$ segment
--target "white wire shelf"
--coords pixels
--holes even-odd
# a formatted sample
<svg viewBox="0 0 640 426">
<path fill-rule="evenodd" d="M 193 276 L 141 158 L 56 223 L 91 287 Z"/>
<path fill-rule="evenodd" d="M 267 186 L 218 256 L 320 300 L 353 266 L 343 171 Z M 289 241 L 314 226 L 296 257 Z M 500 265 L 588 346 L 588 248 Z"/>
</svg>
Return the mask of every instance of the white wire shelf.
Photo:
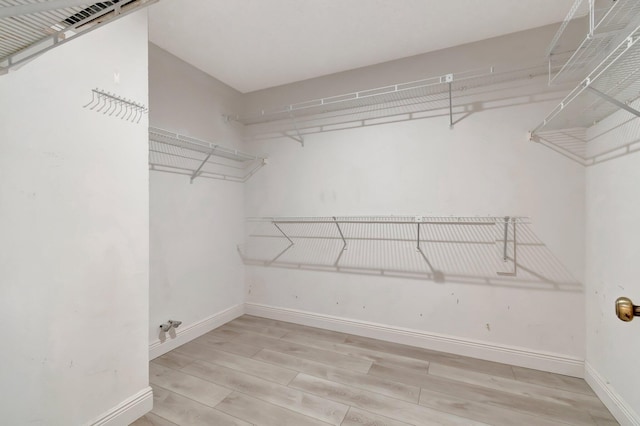
<svg viewBox="0 0 640 426">
<path fill-rule="evenodd" d="M 0 74 L 6 73 L 10 69 L 92 30 L 157 2 L 159 0 L 118 0 L 99 2 L 76 0 L 0 0 Z"/>
<path fill-rule="evenodd" d="M 504 223 L 505 219 L 518 223 L 530 223 L 529 218 L 523 217 L 518 217 L 470 216 L 466 217 L 460 216 L 417 216 L 405 215 L 403 216 L 333 216 L 311 217 L 250 217 L 246 218 L 246 222 L 267 222 L 283 224 L 286 223 L 307 223 L 311 224 L 332 223 L 388 224 L 431 224 L 480 225 L 485 224 L 492 225 L 496 223 Z"/>
<path fill-rule="evenodd" d="M 629 105 L 640 98 L 640 30 L 640 19 L 635 19 L 636 25 L 602 60 L 547 116 L 531 133 L 532 139 L 550 145 L 555 149 L 571 158 L 575 159 L 585 165 L 593 164 L 600 155 L 606 154 L 606 150 L 598 152 L 589 152 L 587 142 L 586 129 L 603 120 L 620 109 L 628 111 L 631 117 L 640 116 L 640 112 Z M 640 18 L 640 9 L 638 9 L 636 18 Z"/>
<path fill-rule="evenodd" d="M 354 109 L 376 105 L 405 101 L 449 90 L 448 83 L 455 83 L 456 87 L 463 82 L 475 78 L 493 76 L 494 69 L 487 69 L 433 77 L 415 81 L 402 83 L 323 98 L 309 100 L 271 109 L 263 110 L 246 115 L 232 117 L 236 120 L 246 125 L 282 120 L 311 115 Z"/>
<path fill-rule="evenodd" d="M 368 259 L 366 268 L 400 271 L 397 266 L 392 267 L 381 265 L 394 256 L 403 257 L 411 264 L 407 272 L 416 272 L 437 282 L 444 281 L 446 268 L 442 263 L 450 263 L 450 259 L 441 259 L 426 245 L 435 242 L 449 244 L 451 249 L 462 250 L 461 255 L 468 255 L 471 249 L 485 267 L 494 268 L 493 275 L 512 276 L 517 274 L 517 228 L 530 222 L 526 217 L 441 217 L 419 216 L 337 216 L 333 217 L 259 217 L 247 218 L 249 233 L 245 249 L 237 248 L 245 263 L 266 266 L 280 265 L 317 266 L 338 270 L 361 269 L 363 261 L 360 256 L 373 256 L 373 265 Z"/>
<path fill-rule="evenodd" d="M 439 108 L 448 108 L 450 117 L 450 125 L 454 124 L 452 113 L 452 93 L 512 81 L 527 79 L 548 74 L 547 64 L 519 69 L 499 69 L 494 67 L 478 70 L 447 74 L 410 82 L 400 83 L 387 86 L 295 103 L 270 109 L 265 109 L 244 115 L 229 116 L 228 118 L 248 126 L 270 123 L 296 123 L 312 118 L 324 120 L 328 124 L 351 119 L 356 120 L 378 119 L 397 114 L 424 111 L 432 105 L 437 103 Z"/>
<path fill-rule="evenodd" d="M 190 176 L 191 183 L 196 178 L 200 177 L 225 180 L 236 182 L 245 182 L 267 163 L 267 158 L 245 153 L 216 144 L 190 137 L 170 132 L 162 129 L 149 127 L 149 164 L 151 170 L 181 174 Z"/>
<path fill-rule="evenodd" d="M 636 0 L 619 0 L 609 3 L 608 7 L 598 9 L 595 0 L 576 0 L 568 15 L 565 19 L 547 51 L 550 65 L 549 76 L 549 84 L 560 84 L 582 80 L 618 46 L 633 30 L 637 26 L 640 13 L 640 3 Z M 566 32 L 569 23 L 586 10 L 586 18 L 584 24 L 587 33 L 579 45 L 571 45 Z"/>
</svg>

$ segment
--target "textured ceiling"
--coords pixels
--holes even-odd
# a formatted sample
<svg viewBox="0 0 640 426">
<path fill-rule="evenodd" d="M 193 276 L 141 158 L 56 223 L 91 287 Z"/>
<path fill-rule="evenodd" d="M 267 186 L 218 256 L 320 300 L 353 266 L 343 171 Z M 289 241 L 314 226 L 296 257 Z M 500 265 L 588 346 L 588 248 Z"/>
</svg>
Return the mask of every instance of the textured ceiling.
<svg viewBox="0 0 640 426">
<path fill-rule="evenodd" d="M 272 0 L 164 0 L 150 8 L 150 41 L 234 88 L 244 93 L 423 53 L 558 22 L 564 18 L 574 0 Z"/>
</svg>

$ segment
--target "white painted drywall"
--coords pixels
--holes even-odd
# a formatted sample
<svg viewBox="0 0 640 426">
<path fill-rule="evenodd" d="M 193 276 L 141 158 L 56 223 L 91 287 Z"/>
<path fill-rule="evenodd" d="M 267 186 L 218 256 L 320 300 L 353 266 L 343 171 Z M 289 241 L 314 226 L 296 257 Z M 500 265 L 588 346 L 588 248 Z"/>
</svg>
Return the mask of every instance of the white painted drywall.
<svg viewBox="0 0 640 426">
<path fill-rule="evenodd" d="M 640 232 L 640 153 L 636 152 L 588 167 L 586 178 L 586 301 L 587 346 L 586 359 L 590 366 L 601 378 L 604 393 L 600 395 L 605 402 L 617 399 L 618 407 L 608 404 L 610 409 L 623 424 L 630 424 L 629 419 L 634 417 L 636 424 L 640 424 L 640 395 L 638 388 L 640 373 L 638 362 L 640 323 L 637 319 L 629 323 L 623 323 L 615 317 L 614 302 L 619 296 L 626 296 L 640 304 L 640 242 L 637 238 Z M 623 111 L 615 114 L 589 129 L 587 136 L 590 140 L 590 149 L 594 153 L 635 143 L 636 150 L 640 137 L 640 120 Z"/>
<path fill-rule="evenodd" d="M 3 318 L 2 349 L 0 353 L 0 410 L 3 425 L 84 425 L 100 419 L 102 415 L 148 388 L 148 226 L 147 117 L 135 124 L 81 107 L 91 100 L 91 89 L 97 87 L 147 105 L 147 12 L 138 12 L 50 51 L 20 69 L 0 77 L 0 285 L 2 289 L 0 308 Z M 119 74 L 119 84 L 114 82 L 114 73 Z"/>
<path fill-rule="evenodd" d="M 157 345 L 160 337 L 159 324 L 171 319 L 184 321 L 178 333 L 209 319 L 216 314 L 243 303 L 244 268 L 235 246 L 242 241 L 244 233 L 244 205 L 242 184 L 199 177 L 191 184 L 188 176 L 155 171 L 150 171 L 150 312 L 149 343 Z M 152 126 L 234 148 L 240 149 L 240 128 L 224 121 L 222 114 L 237 111 L 238 93 L 232 89 L 154 45 L 150 43 L 150 122 Z M 168 334 L 161 340 L 173 338 Z M 163 351 L 156 348 L 155 354 Z"/>
<path fill-rule="evenodd" d="M 561 92 L 546 92 L 544 78 L 517 84 L 508 90 L 494 91 L 469 100 L 472 113 L 449 130 L 446 107 L 440 117 L 310 135 L 306 137 L 304 148 L 289 138 L 252 142 L 251 147 L 270 153 L 270 166 L 246 184 L 246 216 L 421 215 L 497 216 L 514 215 L 529 216 L 544 255 L 522 260 L 531 271 L 529 284 L 523 277 L 502 281 L 495 276 L 466 280 L 449 277 L 445 283 L 367 275 L 252 266 L 247 268 L 247 302 L 388 325 L 529 350 L 538 353 L 552 353 L 572 359 L 584 359 L 584 290 L 582 285 L 584 245 L 584 167 L 528 140 L 526 134 L 554 107 Z M 513 60 L 515 64 L 541 56 L 554 31 L 544 28 L 484 42 L 246 95 L 247 109 L 303 100 L 328 95 L 430 76 L 424 72 L 442 73 L 488 66 L 493 62 Z M 572 274 L 571 286 L 552 285 L 556 260 Z M 291 251 L 278 260 L 285 261 L 295 256 Z"/>
</svg>

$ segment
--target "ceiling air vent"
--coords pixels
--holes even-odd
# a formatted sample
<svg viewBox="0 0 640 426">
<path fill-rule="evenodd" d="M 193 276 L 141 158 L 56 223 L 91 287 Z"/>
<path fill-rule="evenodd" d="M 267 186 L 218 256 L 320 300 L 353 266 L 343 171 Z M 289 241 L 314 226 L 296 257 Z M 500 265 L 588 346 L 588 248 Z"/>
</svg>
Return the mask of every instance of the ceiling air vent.
<svg viewBox="0 0 640 426">
<path fill-rule="evenodd" d="M 95 3 L 87 7 L 64 20 L 63 23 L 67 25 L 74 25 L 85 21 L 90 18 L 95 18 L 89 20 L 92 22 L 98 17 L 104 17 L 104 11 L 113 7 L 117 4 L 122 8 L 130 4 L 136 2 L 136 0 L 115 0 L 113 1 L 101 2 Z"/>
</svg>

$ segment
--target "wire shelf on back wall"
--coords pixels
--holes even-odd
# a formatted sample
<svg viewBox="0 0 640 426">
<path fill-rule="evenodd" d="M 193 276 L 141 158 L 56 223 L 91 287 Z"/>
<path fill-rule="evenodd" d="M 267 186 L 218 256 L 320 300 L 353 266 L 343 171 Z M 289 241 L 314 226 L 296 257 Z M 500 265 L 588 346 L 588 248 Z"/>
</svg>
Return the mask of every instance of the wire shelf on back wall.
<svg viewBox="0 0 640 426">
<path fill-rule="evenodd" d="M 237 248 L 244 263 L 249 266 L 384 277 L 395 277 L 440 283 L 449 282 L 530 290 L 583 292 L 582 284 L 569 272 L 552 252 L 536 235 L 526 217 L 454 217 L 402 216 L 351 216 L 347 217 L 276 217 L 248 218 L 246 223 L 247 237 L 243 246 Z"/>
<path fill-rule="evenodd" d="M 150 170 L 181 174 L 190 176 L 191 183 L 197 177 L 226 180 L 236 182 L 245 182 L 267 163 L 267 158 L 244 153 L 240 151 L 224 147 L 220 145 L 181 135 L 157 128 L 149 128 L 149 162 Z"/>
<path fill-rule="evenodd" d="M 233 118 L 246 125 L 290 119 L 292 115 L 298 117 L 321 114 L 387 104 L 408 101 L 421 97 L 446 92 L 448 88 L 447 83 L 455 83 L 457 88 L 462 82 L 477 78 L 493 76 L 494 72 L 492 68 L 478 71 L 472 71 L 456 74 L 448 74 L 410 82 L 400 83 L 392 85 L 317 99 L 300 102 L 269 110 L 264 110 Z"/>
<path fill-rule="evenodd" d="M 516 217 L 438 217 L 416 216 L 354 216 L 350 217 L 279 217 L 247 218 L 249 234 L 244 249 L 238 248 L 245 263 L 253 265 L 319 269 L 339 272 L 356 271 L 379 272 L 384 275 L 407 274 L 439 282 L 445 281 L 447 273 L 460 268 L 460 262 L 474 258 L 466 267 L 500 276 L 515 276 L 518 271 L 518 247 L 517 230 L 521 225 L 529 223 L 528 218 Z M 435 249 L 437 244 L 446 249 L 444 253 Z"/>
<path fill-rule="evenodd" d="M 436 110 L 445 111 L 449 118 L 449 126 L 455 125 L 455 97 L 464 94 L 471 94 L 475 90 L 504 83 L 526 80 L 546 75 L 548 71 L 547 65 L 538 65 L 531 67 L 516 69 L 498 69 L 494 67 L 478 70 L 443 75 L 414 81 L 295 103 L 280 107 L 265 109 L 244 115 L 231 115 L 226 118 L 246 125 L 249 140 L 272 132 L 275 137 L 286 136 L 297 140 L 302 143 L 305 134 L 336 130 L 365 125 L 374 122 L 381 122 L 385 119 L 398 117 L 398 121 L 405 119 L 425 118 L 420 113 Z"/>
</svg>

